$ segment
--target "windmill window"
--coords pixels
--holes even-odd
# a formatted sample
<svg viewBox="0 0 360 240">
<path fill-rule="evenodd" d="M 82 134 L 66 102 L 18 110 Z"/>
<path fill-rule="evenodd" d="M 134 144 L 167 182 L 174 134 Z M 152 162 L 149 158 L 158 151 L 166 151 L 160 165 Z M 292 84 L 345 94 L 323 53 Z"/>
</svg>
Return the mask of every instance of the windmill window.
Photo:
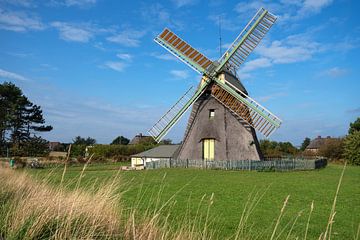
<svg viewBox="0 0 360 240">
<path fill-rule="evenodd" d="M 214 155 L 215 143 L 215 139 L 203 139 L 203 159 L 206 160 L 214 160 Z"/>
<path fill-rule="evenodd" d="M 210 119 L 215 117 L 215 109 L 210 109 L 209 112 L 209 117 Z"/>
</svg>

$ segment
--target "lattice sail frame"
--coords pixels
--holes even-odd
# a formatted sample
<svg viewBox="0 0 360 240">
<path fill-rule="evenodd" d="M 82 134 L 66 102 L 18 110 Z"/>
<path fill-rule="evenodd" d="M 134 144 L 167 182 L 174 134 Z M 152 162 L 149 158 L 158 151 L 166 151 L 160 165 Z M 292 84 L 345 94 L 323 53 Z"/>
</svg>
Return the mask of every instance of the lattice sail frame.
<svg viewBox="0 0 360 240">
<path fill-rule="evenodd" d="M 262 133 L 265 137 L 269 137 L 281 124 L 281 120 L 264 107 L 248 96 L 239 89 L 232 85 L 224 79 L 218 79 L 217 74 L 226 69 L 235 75 L 238 68 L 259 43 L 276 20 L 276 16 L 261 7 L 259 10 L 242 31 L 230 47 L 218 61 L 214 63 L 167 28 L 166 28 L 153 40 L 156 42 L 197 72 L 203 74 L 202 83 L 199 88 L 195 91 L 193 87 L 188 90 L 154 125 L 148 132 L 158 142 L 165 136 L 187 110 L 203 93 L 210 82 L 215 82 L 212 88 L 212 96 L 255 129 Z"/>
<path fill-rule="evenodd" d="M 165 28 L 162 33 L 161 33 L 153 40 L 156 42 L 178 58 L 186 64 L 196 71 L 201 74 L 206 74 L 207 72 L 206 70 L 208 66 L 212 64 L 212 61 L 202 54 L 171 31 L 169 29 Z"/>
<path fill-rule="evenodd" d="M 219 65 L 212 74 L 217 73 L 223 69 L 226 68 L 232 72 L 235 75 L 240 66 L 246 59 L 259 43 L 275 22 L 277 17 L 272 14 L 263 8 L 260 8 L 253 18 L 249 22 L 246 26 L 234 41 L 229 48 L 218 61 Z"/>
</svg>

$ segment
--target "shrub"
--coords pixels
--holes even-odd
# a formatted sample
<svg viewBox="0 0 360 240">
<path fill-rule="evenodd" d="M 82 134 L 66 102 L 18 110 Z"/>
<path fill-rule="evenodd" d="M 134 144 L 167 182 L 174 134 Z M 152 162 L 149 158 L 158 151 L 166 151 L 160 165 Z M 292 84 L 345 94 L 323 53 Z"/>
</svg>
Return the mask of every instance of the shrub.
<svg viewBox="0 0 360 240">
<path fill-rule="evenodd" d="M 344 155 L 345 159 L 349 161 L 351 164 L 356 165 L 360 165 L 360 131 L 354 131 L 353 133 L 347 136 L 344 142 Z"/>
<path fill-rule="evenodd" d="M 79 156 L 83 157 L 85 154 L 86 145 L 76 144 L 75 144 L 71 146 L 71 157 L 79 157 Z"/>
<path fill-rule="evenodd" d="M 342 158 L 343 157 L 344 147 L 344 140 L 341 138 L 335 139 L 337 138 L 332 138 L 330 139 L 326 139 L 325 143 L 319 148 L 319 153 L 320 155 L 332 160 L 338 160 Z"/>
<path fill-rule="evenodd" d="M 127 145 L 102 145 L 98 144 L 100 145 L 95 145 L 91 148 L 89 150 L 89 154 L 92 155 L 93 153 L 93 158 L 91 158 L 95 161 L 102 161 L 106 159 L 110 159 L 118 161 L 127 161 L 131 155 L 141 152 L 145 151 L 154 147 L 154 145 L 143 144 Z"/>
</svg>

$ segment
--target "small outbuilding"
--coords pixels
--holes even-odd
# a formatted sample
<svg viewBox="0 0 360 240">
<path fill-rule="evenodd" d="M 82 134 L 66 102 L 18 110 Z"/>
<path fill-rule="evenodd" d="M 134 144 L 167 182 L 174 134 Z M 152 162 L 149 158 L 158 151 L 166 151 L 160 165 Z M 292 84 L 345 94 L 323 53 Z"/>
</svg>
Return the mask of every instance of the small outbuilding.
<svg viewBox="0 0 360 240">
<path fill-rule="evenodd" d="M 166 160 L 173 159 L 176 155 L 180 145 L 161 145 L 151 149 L 131 156 L 131 166 L 134 167 L 145 167 L 145 162 L 150 162 L 162 160 Z"/>
<path fill-rule="evenodd" d="M 319 153 L 319 149 L 328 142 L 337 138 L 332 138 L 329 136 L 328 136 L 325 138 L 318 136 L 318 137 L 312 140 L 311 140 L 310 144 L 306 147 L 305 151 L 310 152 L 315 154 Z"/>
</svg>

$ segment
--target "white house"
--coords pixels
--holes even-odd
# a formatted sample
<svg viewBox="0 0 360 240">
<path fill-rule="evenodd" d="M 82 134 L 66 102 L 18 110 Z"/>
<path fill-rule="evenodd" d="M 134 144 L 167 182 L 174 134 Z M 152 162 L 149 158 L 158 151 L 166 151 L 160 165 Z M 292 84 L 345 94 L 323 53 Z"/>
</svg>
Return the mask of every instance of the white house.
<svg viewBox="0 0 360 240">
<path fill-rule="evenodd" d="M 156 161 L 161 160 L 165 160 L 172 159 L 180 146 L 181 145 L 161 145 L 151 149 L 131 156 L 131 166 L 134 167 L 145 167 L 145 163 L 148 162 Z"/>
</svg>

